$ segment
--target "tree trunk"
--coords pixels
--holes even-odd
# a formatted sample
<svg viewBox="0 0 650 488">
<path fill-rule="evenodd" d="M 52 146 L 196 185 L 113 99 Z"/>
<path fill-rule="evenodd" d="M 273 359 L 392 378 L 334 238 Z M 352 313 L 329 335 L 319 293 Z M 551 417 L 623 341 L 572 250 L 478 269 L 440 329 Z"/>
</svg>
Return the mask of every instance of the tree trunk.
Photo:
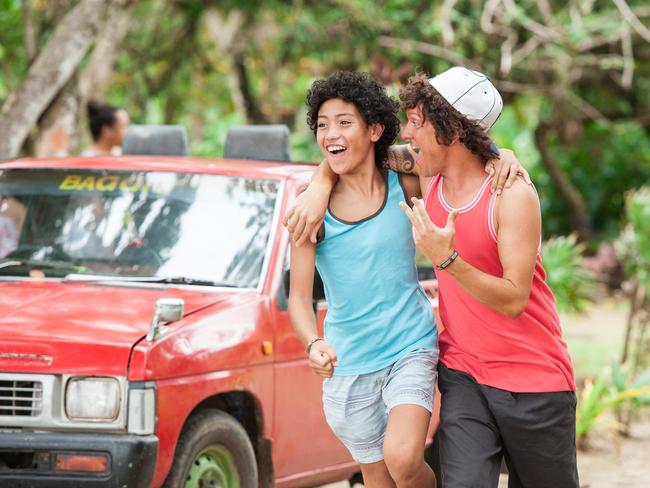
<svg viewBox="0 0 650 488">
<path fill-rule="evenodd" d="M 116 59 L 122 42 L 129 30 L 130 24 L 129 11 L 122 5 L 113 2 L 108 11 L 105 23 L 98 37 L 87 64 L 81 73 L 79 81 L 79 93 L 82 107 L 90 98 L 104 99 L 114 68 Z"/>
<path fill-rule="evenodd" d="M 36 157 L 59 157 L 68 155 L 79 146 L 82 140 L 88 140 L 81 128 L 80 122 L 85 119 L 84 109 L 89 98 L 103 100 L 112 74 L 119 47 L 130 26 L 128 11 L 123 3 L 111 2 L 88 62 L 79 75 L 77 71 L 40 118 L 34 153 Z"/>
<path fill-rule="evenodd" d="M 82 0 L 61 19 L 50 38 L 30 67 L 25 80 L 14 92 L 9 95 L 0 113 L 0 160 L 16 157 L 29 132 L 60 91 L 72 77 L 79 64 L 94 41 L 110 4 L 114 2 L 124 3 L 117 0 Z"/>
<path fill-rule="evenodd" d="M 650 321 L 648 318 L 648 311 L 649 307 L 647 301 L 647 289 L 642 286 L 643 298 L 637 324 L 637 339 L 635 342 L 635 349 L 630 373 L 634 378 L 646 365 L 645 359 L 648 355 L 648 350 L 649 344 L 646 338 L 646 333 L 650 325 Z"/>
<path fill-rule="evenodd" d="M 233 58 L 234 71 L 238 85 L 238 89 L 242 96 L 246 112 L 246 118 L 249 123 L 256 124 L 268 124 L 269 121 L 262 112 L 252 92 L 249 81 L 245 58 L 243 52 L 238 52 Z"/>
<path fill-rule="evenodd" d="M 629 299 L 630 309 L 628 315 L 624 337 L 623 347 L 620 360 L 621 364 L 626 363 L 629 357 L 632 346 L 632 340 L 633 332 L 638 314 L 644 300 L 645 289 L 639 284 L 637 280 L 634 280 L 632 290 L 629 296 L 630 300 Z"/>
<path fill-rule="evenodd" d="M 21 11 L 23 22 L 24 38 L 25 58 L 29 66 L 34 59 L 36 50 L 35 36 L 32 18 L 31 7 L 31 0 L 22 0 L 21 5 Z"/>
<path fill-rule="evenodd" d="M 579 191 L 575 188 L 561 168 L 558 162 L 550 150 L 548 136 L 553 129 L 553 123 L 550 121 L 544 121 L 539 123 L 535 131 L 535 142 L 541 156 L 541 161 L 559 192 L 566 201 L 571 211 L 572 221 L 573 228 L 576 230 L 581 241 L 586 241 L 593 237 L 593 230 L 590 219 L 590 215 L 585 202 Z"/>
<path fill-rule="evenodd" d="M 70 148 L 77 146 L 79 139 L 79 98 L 77 92 L 77 78 L 75 75 L 65 86 L 48 108 L 39 122 L 39 130 L 34 145 L 34 155 L 39 158 L 52 157 L 62 157 L 70 154 Z"/>
<path fill-rule="evenodd" d="M 249 123 L 269 123 L 262 112 L 250 88 L 241 37 L 245 19 L 239 10 L 233 9 L 225 17 L 218 9 L 212 9 L 205 13 L 205 23 L 208 33 L 217 47 L 221 50 L 228 60 L 229 68 L 228 78 L 234 107 Z"/>
</svg>

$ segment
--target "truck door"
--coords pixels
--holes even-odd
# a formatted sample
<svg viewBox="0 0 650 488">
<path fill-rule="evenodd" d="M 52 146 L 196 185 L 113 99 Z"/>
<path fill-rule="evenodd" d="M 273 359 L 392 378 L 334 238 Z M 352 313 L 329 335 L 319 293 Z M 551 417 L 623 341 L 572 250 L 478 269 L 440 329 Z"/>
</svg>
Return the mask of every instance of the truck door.
<svg viewBox="0 0 650 488">
<path fill-rule="evenodd" d="M 276 479 L 327 467 L 333 468 L 337 465 L 353 463 L 349 453 L 334 435 L 325 421 L 322 405 L 322 379 L 314 373 L 309 366 L 303 346 L 293 331 L 287 311 L 289 280 L 288 266 L 289 260 L 289 248 L 285 255 L 282 282 L 277 293 L 275 349 L 275 413 L 273 445 Z M 327 310 L 322 289 L 322 283 L 315 283 L 315 303 L 318 319 L 319 335 L 323 335 L 323 321 Z"/>
</svg>

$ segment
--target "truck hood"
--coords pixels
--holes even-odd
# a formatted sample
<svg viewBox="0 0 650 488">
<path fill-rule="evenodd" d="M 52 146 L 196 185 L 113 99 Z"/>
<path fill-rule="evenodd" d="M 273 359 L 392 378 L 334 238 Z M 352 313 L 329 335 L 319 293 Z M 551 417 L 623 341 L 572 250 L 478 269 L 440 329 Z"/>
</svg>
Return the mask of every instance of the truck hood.
<svg viewBox="0 0 650 488">
<path fill-rule="evenodd" d="M 79 283 L 18 281 L 0 283 L 0 372 L 101 374 L 106 375 L 126 375 L 131 347 L 147 334 L 153 315 L 155 301 L 160 298 L 182 298 L 185 303 L 184 315 L 188 315 L 198 310 L 224 302 L 236 292 L 202 291 L 165 287 L 147 288 Z"/>
</svg>

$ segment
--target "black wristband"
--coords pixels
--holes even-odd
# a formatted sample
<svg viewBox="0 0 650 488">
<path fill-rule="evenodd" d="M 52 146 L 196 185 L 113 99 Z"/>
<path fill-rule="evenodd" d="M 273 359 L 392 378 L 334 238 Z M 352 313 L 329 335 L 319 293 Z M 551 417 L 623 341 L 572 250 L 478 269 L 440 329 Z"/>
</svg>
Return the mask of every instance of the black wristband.
<svg viewBox="0 0 650 488">
<path fill-rule="evenodd" d="M 454 249 L 450 256 L 445 260 L 441 263 L 435 266 L 437 270 L 443 270 L 449 266 L 458 256 L 458 252 Z"/>
</svg>

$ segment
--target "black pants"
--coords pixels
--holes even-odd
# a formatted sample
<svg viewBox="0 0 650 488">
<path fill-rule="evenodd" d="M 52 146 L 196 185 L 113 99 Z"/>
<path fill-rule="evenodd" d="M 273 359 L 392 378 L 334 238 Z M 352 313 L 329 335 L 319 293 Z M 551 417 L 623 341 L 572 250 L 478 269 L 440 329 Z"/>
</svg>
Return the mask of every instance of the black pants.
<svg viewBox="0 0 650 488">
<path fill-rule="evenodd" d="M 447 368 L 439 362 L 439 386 L 442 396 L 439 433 L 442 488 L 497 488 L 501 463 L 504 456 L 509 473 L 509 488 L 579 488 L 576 457 L 575 420 L 576 396 L 570 391 L 543 393 L 515 393 L 479 384 L 468 374 Z"/>
</svg>

